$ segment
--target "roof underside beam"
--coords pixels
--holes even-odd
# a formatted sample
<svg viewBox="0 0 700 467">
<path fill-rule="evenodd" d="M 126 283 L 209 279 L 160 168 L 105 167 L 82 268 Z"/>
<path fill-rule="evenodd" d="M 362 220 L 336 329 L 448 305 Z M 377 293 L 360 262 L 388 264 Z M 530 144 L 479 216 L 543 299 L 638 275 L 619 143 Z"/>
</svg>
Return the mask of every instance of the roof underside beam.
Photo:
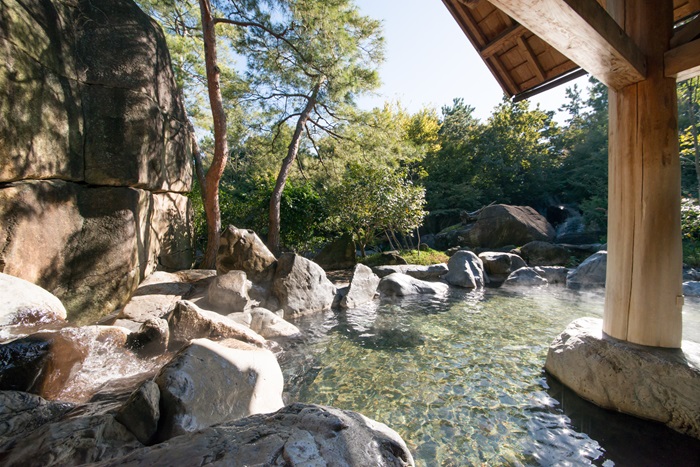
<svg viewBox="0 0 700 467">
<path fill-rule="evenodd" d="M 666 52 L 664 56 L 665 66 L 665 76 L 674 78 L 678 81 L 683 81 L 700 75 L 700 38 L 693 41 L 682 45 Z"/>
<path fill-rule="evenodd" d="M 520 0 L 488 0 L 495 6 L 544 40 L 568 58 L 616 91 L 646 78 L 646 59 L 635 44 L 596 1 L 586 0 L 533 0 L 525 2 Z"/>
</svg>

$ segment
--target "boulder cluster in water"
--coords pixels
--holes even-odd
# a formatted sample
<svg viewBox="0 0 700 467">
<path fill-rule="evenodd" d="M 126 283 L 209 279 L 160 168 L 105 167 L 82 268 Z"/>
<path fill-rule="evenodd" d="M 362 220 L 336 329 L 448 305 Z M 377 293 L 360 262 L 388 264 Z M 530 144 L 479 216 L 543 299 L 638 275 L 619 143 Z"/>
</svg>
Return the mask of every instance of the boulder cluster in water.
<svg viewBox="0 0 700 467">
<path fill-rule="evenodd" d="M 302 465 L 336 463 L 401 466 L 413 465 L 413 459 L 403 440 L 390 428 L 356 413 L 308 404 L 283 404 L 284 379 L 275 354 L 301 333 L 287 318 L 330 309 L 336 297 L 336 288 L 317 264 L 296 254 L 284 254 L 276 259 L 253 232 L 229 227 L 223 235 L 215 271 L 192 270 L 173 273 L 157 272 L 144 281 L 126 306 L 97 325 L 74 327 L 65 322 L 66 313 L 61 302 L 41 288 L 12 276 L 0 274 L 0 336 L 5 343 L 0 346 L 0 457 L 5 465 L 69 465 L 92 463 L 107 465 L 200 465 L 215 461 L 239 465 Z"/>
<path fill-rule="evenodd" d="M 8 465 L 42 465 L 98 462 L 110 464 L 202 463 L 217 451 L 222 459 L 246 459 L 245 463 L 273 465 L 283 459 L 291 465 L 302 465 L 313 460 L 365 459 L 367 465 L 413 465 L 407 446 L 393 430 L 358 414 L 320 406 L 297 404 L 286 406 L 283 400 L 284 380 L 276 355 L 302 333 L 289 321 L 301 315 L 337 308 L 354 308 L 377 299 L 423 294 L 446 295 L 451 287 L 474 289 L 496 284 L 511 287 L 569 283 L 573 286 L 604 284 L 604 252 L 597 253 L 572 272 L 561 266 L 529 266 L 517 252 L 476 252 L 456 248 L 448 263 L 427 266 L 407 265 L 365 266 L 357 263 L 348 286 L 337 289 L 318 264 L 288 252 L 276 258 L 253 231 L 230 227 L 223 233 L 215 270 L 187 270 L 174 273 L 156 272 L 144 281 L 125 307 L 96 325 L 72 327 L 64 321 L 66 314 L 61 303 L 45 290 L 15 277 L 0 274 L 3 303 L 0 321 L 3 343 L 0 347 L 0 411 L 0 453 Z M 543 257 L 546 245 L 524 245 L 530 257 Z M 269 443 L 259 444 L 251 433 L 276 433 Z"/>
</svg>

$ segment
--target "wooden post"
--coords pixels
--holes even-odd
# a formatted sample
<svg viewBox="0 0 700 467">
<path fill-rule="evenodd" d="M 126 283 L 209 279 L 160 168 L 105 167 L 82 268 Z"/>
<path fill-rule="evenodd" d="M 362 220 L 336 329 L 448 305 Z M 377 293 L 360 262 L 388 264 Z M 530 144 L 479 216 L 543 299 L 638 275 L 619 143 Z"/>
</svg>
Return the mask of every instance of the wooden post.
<svg viewBox="0 0 700 467">
<path fill-rule="evenodd" d="M 609 90 L 609 168 L 608 253 L 605 308 L 603 330 L 612 337 L 643 345 L 677 348 L 681 346 L 682 322 L 682 255 L 680 221 L 680 178 L 676 89 L 675 79 L 664 77 L 664 53 L 669 49 L 673 20 L 673 1 L 607 0 L 607 10 L 647 57 L 647 79 L 617 91 Z"/>
</svg>

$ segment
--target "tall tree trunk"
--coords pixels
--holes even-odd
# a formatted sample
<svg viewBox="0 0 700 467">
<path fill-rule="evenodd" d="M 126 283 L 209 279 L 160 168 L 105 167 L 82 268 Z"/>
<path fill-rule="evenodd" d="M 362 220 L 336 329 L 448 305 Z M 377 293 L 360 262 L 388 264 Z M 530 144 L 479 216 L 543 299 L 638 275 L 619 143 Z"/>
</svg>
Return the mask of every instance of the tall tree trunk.
<svg viewBox="0 0 700 467">
<path fill-rule="evenodd" d="M 693 139 L 694 161 L 695 165 L 696 177 L 698 184 L 699 197 L 698 198 L 700 201 L 700 150 L 698 142 L 697 118 L 695 110 L 695 99 L 698 86 L 700 83 L 700 79 L 696 78 L 687 81 L 686 86 L 691 133 Z"/>
<path fill-rule="evenodd" d="M 396 236 L 394 231 L 393 229 L 389 229 L 390 232 L 395 242 L 397 251 L 401 249 L 402 245 L 401 243 Z"/>
<path fill-rule="evenodd" d="M 220 87 L 220 73 L 217 63 L 215 24 L 209 0 L 199 0 L 202 22 L 208 92 L 214 127 L 214 155 L 210 167 L 205 176 L 204 205 L 207 225 L 207 245 L 202 268 L 214 268 L 218 249 L 221 227 L 221 221 L 219 201 L 219 185 L 228 157 L 226 121 L 226 116 L 223 105 Z"/>
<path fill-rule="evenodd" d="M 390 250 L 391 250 L 395 249 L 390 236 L 388 232 L 389 231 L 385 229 L 385 234 L 389 243 Z"/>
<path fill-rule="evenodd" d="M 323 83 L 323 80 L 319 80 L 308 99 L 307 104 L 298 119 L 296 125 L 294 133 L 288 149 L 287 155 L 283 161 L 271 196 L 269 208 L 269 223 L 267 243 L 269 249 L 276 255 L 280 252 L 280 210 L 282 194 L 284 189 L 289 172 L 297 156 L 302 136 L 305 126 L 309 119 L 312 111 L 317 102 L 318 94 Z"/>
<path fill-rule="evenodd" d="M 418 256 L 420 257 L 421 247 L 421 238 L 420 234 L 419 229 L 420 228 L 416 227 L 416 231 L 417 245 Z"/>
</svg>

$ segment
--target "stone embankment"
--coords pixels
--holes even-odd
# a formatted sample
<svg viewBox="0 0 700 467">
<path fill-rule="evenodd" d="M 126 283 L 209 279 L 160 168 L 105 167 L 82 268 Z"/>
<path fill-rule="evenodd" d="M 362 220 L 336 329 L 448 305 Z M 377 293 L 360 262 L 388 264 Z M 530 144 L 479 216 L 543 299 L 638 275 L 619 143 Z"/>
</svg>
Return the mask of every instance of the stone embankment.
<svg viewBox="0 0 700 467">
<path fill-rule="evenodd" d="M 175 273 L 157 272 L 144 281 L 124 308 L 98 325 L 75 327 L 65 321 L 65 313 L 58 299 L 31 283 L 0 273 L 0 287 L 11 298 L 0 314 L 4 344 L 0 344 L 0 454 L 4 465 L 68 465 L 90 463 L 109 465 L 199 465 L 215 460 L 250 465 L 339 465 L 413 466 L 413 459 L 403 440 L 392 429 L 356 413 L 307 404 L 286 405 L 283 399 L 284 379 L 276 355 L 302 333 L 286 319 L 329 310 L 337 298 L 336 289 L 319 266 L 305 258 L 287 253 L 276 259 L 253 232 L 228 227 L 217 258 L 218 271 L 187 270 Z M 380 278 L 359 264 L 357 277 L 343 302 L 346 307 L 374 299 Z"/>
</svg>

